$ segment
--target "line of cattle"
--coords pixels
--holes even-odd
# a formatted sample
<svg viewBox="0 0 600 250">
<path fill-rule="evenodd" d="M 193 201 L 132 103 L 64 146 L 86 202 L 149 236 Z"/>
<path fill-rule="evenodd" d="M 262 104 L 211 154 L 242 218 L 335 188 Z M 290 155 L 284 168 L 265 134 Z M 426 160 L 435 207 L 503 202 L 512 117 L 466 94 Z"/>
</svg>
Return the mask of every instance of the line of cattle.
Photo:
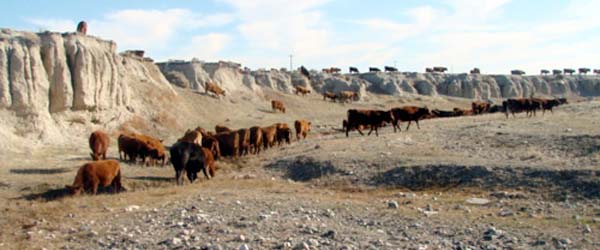
<svg viewBox="0 0 600 250">
<path fill-rule="evenodd" d="M 260 154 L 261 150 L 265 150 L 273 147 L 291 143 L 292 135 L 292 129 L 285 123 L 276 123 L 270 126 L 262 127 L 257 126 L 235 130 L 219 125 L 215 126 L 215 132 L 211 132 L 199 127 L 193 130 L 189 130 L 169 148 L 170 161 L 175 169 L 177 184 L 182 185 L 184 172 L 190 182 L 194 182 L 201 170 L 208 180 L 215 176 L 217 168 L 214 162 L 224 157 L 239 157 L 251 154 Z M 106 160 L 106 155 L 110 142 L 109 136 L 103 131 L 95 131 L 90 135 L 89 144 L 93 161 L 85 164 L 79 169 L 72 186 L 67 184 L 67 188 L 73 194 L 79 194 L 84 191 L 96 194 L 99 187 L 111 187 L 112 192 L 119 192 L 124 190 L 121 184 L 121 173 L 118 161 L 114 160 Z M 150 165 L 155 165 L 160 162 L 163 167 L 167 158 L 165 147 L 160 140 L 146 135 L 129 133 L 119 135 L 118 140 L 119 159 L 135 164 Z M 311 122 L 304 120 L 295 120 L 294 125 L 296 140 L 305 139 L 311 130 Z"/>
<path fill-rule="evenodd" d="M 560 105 L 569 103 L 566 98 L 547 99 L 537 98 L 521 98 L 519 99 L 508 99 L 503 101 L 502 105 L 492 105 L 491 103 L 478 101 L 472 102 L 471 109 L 465 109 L 455 108 L 451 111 L 437 110 L 439 109 L 430 110 L 426 107 L 406 106 L 399 108 L 393 108 L 389 110 L 363 110 L 351 109 L 347 111 L 347 119 L 343 121 L 343 127 L 348 138 L 349 132 L 356 130 L 363 136 L 362 129 L 369 128 L 368 136 L 374 131 L 378 137 L 378 128 L 391 124 L 395 131 L 400 130 L 400 122 L 408 122 L 407 131 L 414 120 L 420 130 L 419 120 L 439 118 L 478 115 L 488 113 L 493 113 L 504 112 L 507 118 L 512 114 L 514 118 L 516 113 L 526 112 L 527 117 L 535 116 L 538 110 L 544 113 L 548 109 L 551 113 L 553 108 Z"/>
<path fill-rule="evenodd" d="M 286 123 L 276 123 L 270 126 L 264 127 L 255 126 L 248 128 L 233 130 L 224 126 L 216 125 L 214 133 L 199 127 L 193 130 L 189 130 L 174 144 L 169 148 L 170 158 L 166 154 L 166 150 L 161 140 L 146 135 L 130 133 L 121 134 L 118 138 L 119 159 L 130 163 L 146 165 L 156 165 L 159 161 L 164 167 L 167 157 L 174 167 L 177 184 L 182 186 L 184 173 L 190 182 L 194 182 L 198 178 L 198 174 L 201 170 L 207 179 L 214 177 L 217 169 L 214 162 L 224 157 L 239 157 L 251 154 L 258 154 L 263 150 L 286 143 L 291 144 L 292 131 Z M 493 105 L 487 102 L 473 102 L 470 109 L 462 109 L 456 108 L 452 111 L 430 110 L 426 107 L 407 106 L 386 110 L 366 110 L 348 109 L 347 114 L 347 119 L 343 121 L 343 127 L 348 138 L 350 131 L 356 130 L 363 136 L 363 129 L 370 128 L 369 135 L 374 131 L 377 137 L 379 128 L 391 124 L 395 131 L 400 130 L 400 122 L 408 122 L 407 131 L 414 120 L 420 130 L 419 120 L 443 117 L 452 117 L 504 112 L 507 118 L 511 112 L 514 118 L 515 113 L 526 112 L 528 117 L 535 116 L 536 111 L 551 111 L 555 107 L 569 102 L 564 98 L 551 99 L 531 98 L 520 99 L 507 99 L 500 105 Z M 93 161 L 85 164 L 79 169 L 72 185 L 66 185 L 73 195 L 86 191 L 96 194 L 99 186 L 103 187 L 112 186 L 113 193 L 123 191 L 119 162 L 115 160 L 106 160 L 106 155 L 110 142 L 109 136 L 101 131 L 95 131 L 90 135 L 89 144 Z M 296 139 L 306 138 L 307 134 L 311 131 L 311 122 L 304 120 L 295 120 L 294 125 Z"/>
</svg>

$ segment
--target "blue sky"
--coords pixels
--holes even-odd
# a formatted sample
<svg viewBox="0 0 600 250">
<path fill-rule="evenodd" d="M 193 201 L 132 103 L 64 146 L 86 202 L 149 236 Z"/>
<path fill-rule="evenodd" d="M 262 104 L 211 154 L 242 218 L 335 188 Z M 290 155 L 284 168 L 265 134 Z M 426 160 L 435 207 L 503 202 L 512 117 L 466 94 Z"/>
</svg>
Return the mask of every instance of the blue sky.
<svg viewBox="0 0 600 250">
<path fill-rule="evenodd" d="M 600 17 L 597 13 L 600 8 L 600 0 L 556 0 L 552 1 L 532 0 L 386 0 L 374 1 L 352 0 L 273 0 L 135 1 L 19 1 L 5 0 L 0 11 L 0 27 L 32 31 L 73 31 L 78 21 L 88 21 L 88 34 L 116 41 L 119 51 L 127 49 L 145 49 L 148 55 L 156 60 L 199 58 L 206 61 L 228 60 L 239 62 L 252 69 L 289 67 L 289 54 L 294 54 L 294 66 L 302 65 L 317 69 L 334 66 L 347 70 L 347 66 L 355 66 L 364 71 L 370 66 L 396 65 L 401 71 L 420 71 L 429 66 L 447 66 L 452 72 L 465 72 L 474 67 L 479 67 L 485 73 L 505 73 L 517 68 L 536 74 L 541 69 L 590 67 L 600 69 Z"/>
</svg>

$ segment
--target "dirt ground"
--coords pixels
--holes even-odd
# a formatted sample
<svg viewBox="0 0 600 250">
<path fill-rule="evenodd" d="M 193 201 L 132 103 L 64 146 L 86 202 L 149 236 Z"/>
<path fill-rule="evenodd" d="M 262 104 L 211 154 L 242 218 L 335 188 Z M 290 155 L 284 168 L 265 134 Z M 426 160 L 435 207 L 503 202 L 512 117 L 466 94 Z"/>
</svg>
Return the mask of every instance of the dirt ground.
<svg viewBox="0 0 600 250">
<path fill-rule="evenodd" d="M 68 197 L 63 185 L 71 184 L 78 167 L 89 160 L 87 138 L 73 141 L 71 145 L 40 146 L 28 152 L 1 152 L 0 181 L 0 249 L 360 249 L 600 249 L 600 101 L 588 100 L 559 107 L 552 113 L 529 118 L 522 113 L 508 119 L 502 114 L 423 120 L 418 130 L 414 123 L 407 132 L 405 122 L 401 132 L 394 133 L 391 127 L 382 128 L 379 135 L 362 136 L 352 131 L 348 139 L 341 130 L 341 122 L 349 108 L 388 108 L 409 105 L 446 109 L 469 107 L 470 100 L 453 98 L 369 96 L 368 100 L 350 104 L 332 103 L 315 94 L 304 97 L 267 92 L 264 99 L 246 97 L 217 99 L 177 88 L 179 96 L 177 110 L 166 115 L 179 124 L 171 131 L 157 131 L 155 135 L 170 145 L 188 128 L 200 126 L 211 129 L 217 124 L 237 128 L 285 122 L 291 125 L 296 118 L 312 120 L 313 128 L 307 139 L 271 149 L 261 154 L 220 161 L 216 178 L 176 187 L 172 167 L 146 167 L 121 163 L 127 193 L 91 196 Z M 271 112 L 270 99 L 284 100 L 288 112 L 284 114 Z M 114 131 L 108 157 L 118 159 L 116 136 Z M 469 198 L 483 198 L 485 204 L 471 204 Z"/>
</svg>

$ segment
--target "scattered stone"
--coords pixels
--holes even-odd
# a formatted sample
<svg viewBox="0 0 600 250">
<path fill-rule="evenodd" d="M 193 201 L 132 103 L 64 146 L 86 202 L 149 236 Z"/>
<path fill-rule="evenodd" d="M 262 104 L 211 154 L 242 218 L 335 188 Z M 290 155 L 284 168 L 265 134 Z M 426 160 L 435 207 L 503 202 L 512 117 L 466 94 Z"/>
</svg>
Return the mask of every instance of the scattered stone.
<svg viewBox="0 0 600 250">
<path fill-rule="evenodd" d="M 592 231 L 589 225 L 587 224 L 584 225 L 584 231 L 582 232 L 587 233 L 592 233 Z"/>
<path fill-rule="evenodd" d="M 140 206 L 136 205 L 129 205 L 131 206 L 127 206 L 125 209 L 126 212 L 133 212 L 131 211 L 139 210 L 140 208 Z"/>
<path fill-rule="evenodd" d="M 182 241 L 181 239 L 177 237 L 173 237 L 171 241 L 171 244 L 175 246 L 179 245 L 183 242 Z"/>
<path fill-rule="evenodd" d="M 490 201 L 489 199 L 481 198 L 470 198 L 466 200 L 466 203 L 472 205 L 486 205 L 490 203 Z"/>
<path fill-rule="evenodd" d="M 514 214 L 515 213 L 508 209 L 502 209 L 498 214 L 498 216 L 504 217 L 513 216 Z"/>
<path fill-rule="evenodd" d="M 335 239 L 336 233 L 334 230 L 328 230 L 327 232 L 321 235 L 321 237 L 326 238 Z"/>
<path fill-rule="evenodd" d="M 237 241 L 244 242 L 246 241 L 246 237 L 244 235 L 240 234 L 236 239 Z"/>
<path fill-rule="evenodd" d="M 310 250 L 310 246 L 305 242 L 301 242 L 299 243 L 295 246 L 294 246 L 293 250 Z"/>
<path fill-rule="evenodd" d="M 242 244 L 239 248 L 239 250 L 250 250 L 250 249 L 247 244 Z"/>
<path fill-rule="evenodd" d="M 396 209 L 400 207 L 399 206 L 398 202 L 394 200 L 390 200 L 389 202 L 388 200 L 388 208 L 392 209 Z"/>
</svg>

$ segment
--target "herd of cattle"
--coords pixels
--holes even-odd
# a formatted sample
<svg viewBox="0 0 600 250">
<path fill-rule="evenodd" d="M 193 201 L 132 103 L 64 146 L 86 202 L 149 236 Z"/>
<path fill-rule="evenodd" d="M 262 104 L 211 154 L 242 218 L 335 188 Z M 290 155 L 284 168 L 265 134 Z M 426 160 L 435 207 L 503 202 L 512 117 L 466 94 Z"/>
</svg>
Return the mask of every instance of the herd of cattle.
<svg viewBox="0 0 600 250">
<path fill-rule="evenodd" d="M 147 135 L 132 133 L 123 133 L 118 136 L 118 144 L 119 160 L 148 166 L 160 164 L 164 166 L 168 159 L 174 168 L 177 184 L 183 184 L 184 173 L 190 182 L 194 182 L 201 170 L 207 179 L 214 178 L 217 168 L 214 162 L 224 157 L 236 158 L 252 154 L 259 154 L 263 150 L 284 144 L 290 144 L 292 139 L 292 129 L 285 123 L 276 123 L 266 127 L 254 126 L 249 128 L 231 129 L 217 124 L 213 133 L 200 127 L 187 131 L 169 149 L 169 156 L 161 140 Z M 370 110 L 348 109 L 346 118 L 342 124 L 346 135 L 355 130 L 363 136 L 362 129 L 370 129 L 368 136 L 374 131 L 377 137 L 379 128 L 392 125 L 394 132 L 400 129 L 401 122 L 408 122 L 407 131 L 414 120 L 420 130 L 419 120 L 427 119 L 476 115 L 503 112 L 508 119 L 510 114 L 526 112 L 527 117 L 535 116 L 537 111 L 552 111 L 554 107 L 568 103 L 565 98 L 546 99 L 538 98 L 521 98 L 519 99 L 507 99 L 500 105 L 480 101 L 472 102 L 471 109 L 430 110 L 426 107 L 407 106 L 385 110 Z M 92 152 L 90 157 L 95 161 L 84 164 L 78 171 L 73 184 L 66 186 L 74 195 L 84 191 L 96 193 L 99 187 L 111 186 L 114 192 L 123 191 L 119 161 L 105 159 L 110 143 L 110 137 L 103 131 L 94 131 L 89 138 L 89 146 Z M 305 138 L 311 130 L 311 122 L 304 120 L 295 120 L 294 125 L 296 141 Z M 286 113 L 282 102 L 272 100 L 272 108 Z M 338 99 L 342 98 L 355 98 L 351 91 L 347 97 L 341 97 L 328 93 L 324 94 L 324 98 Z"/>
<path fill-rule="evenodd" d="M 234 130 L 217 124 L 214 132 L 208 131 L 200 127 L 193 130 L 189 130 L 169 148 L 169 158 L 161 140 L 147 135 L 131 133 L 122 133 L 118 138 L 119 159 L 133 164 L 154 165 L 160 162 L 163 167 L 167 157 L 175 169 L 175 175 L 178 185 L 183 184 L 184 172 L 190 182 L 194 182 L 198 178 L 198 174 L 201 170 L 207 179 L 214 178 L 217 168 L 214 162 L 224 157 L 236 158 L 252 154 L 258 154 L 262 151 L 273 147 L 291 143 L 293 134 L 292 129 L 285 123 L 277 123 L 263 127 L 256 126 Z M 121 184 L 121 173 L 118 161 L 105 159 L 110 143 L 110 137 L 103 131 L 94 131 L 89 138 L 89 144 L 93 161 L 85 164 L 79 170 L 72 185 L 66 185 L 67 189 L 73 194 L 78 194 L 84 191 L 96 194 L 99 187 L 110 187 L 113 192 L 119 192 L 125 190 Z M 311 122 L 306 120 L 295 120 L 294 127 L 296 140 L 305 139 L 311 130 Z"/>
<path fill-rule="evenodd" d="M 398 108 L 393 108 L 389 110 L 363 110 L 351 109 L 347 111 L 347 119 L 343 121 L 343 127 L 348 138 L 349 132 L 355 130 L 363 135 L 362 130 L 368 128 L 369 129 L 368 136 L 374 131 L 378 137 L 378 128 L 391 124 L 395 132 L 400 129 L 400 122 L 408 122 L 407 131 L 414 120 L 420 130 L 419 120 L 438 118 L 479 115 L 487 113 L 496 113 L 501 112 L 505 113 L 507 119 L 511 113 L 515 118 L 515 113 L 526 112 L 527 117 L 535 116 L 537 111 L 542 111 L 544 114 L 546 110 L 552 111 L 554 107 L 568 103 L 566 98 L 545 99 L 541 98 L 520 98 L 518 99 L 508 99 L 502 102 L 502 105 L 494 105 L 491 103 L 478 101 L 472 102 L 471 109 L 465 109 L 455 108 L 450 111 L 436 109 L 430 110 L 426 107 L 406 106 Z"/>
</svg>

